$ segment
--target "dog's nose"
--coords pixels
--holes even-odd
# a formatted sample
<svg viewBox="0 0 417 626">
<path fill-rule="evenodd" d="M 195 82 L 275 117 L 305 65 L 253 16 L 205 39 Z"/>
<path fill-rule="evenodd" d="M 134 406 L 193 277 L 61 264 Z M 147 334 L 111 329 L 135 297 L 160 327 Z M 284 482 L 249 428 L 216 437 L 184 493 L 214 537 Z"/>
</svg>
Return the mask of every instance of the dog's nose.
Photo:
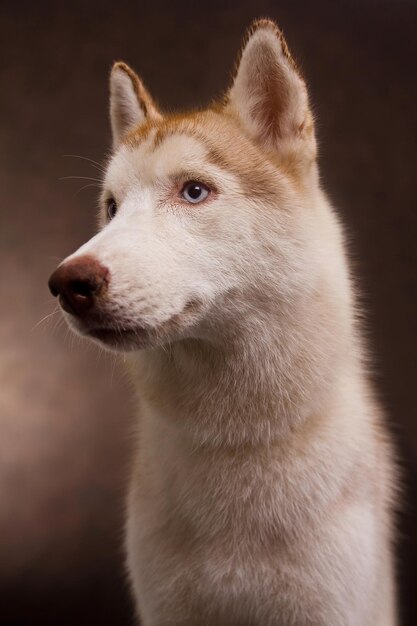
<svg viewBox="0 0 417 626">
<path fill-rule="evenodd" d="M 97 297 L 102 294 L 108 283 L 109 275 L 109 269 L 102 265 L 92 256 L 85 255 L 62 264 L 53 273 L 48 282 L 49 289 L 54 297 L 59 296 L 59 300 L 61 305 L 64 310 L 73 315 L 82 316 L 90 310 L 94 305 Z"/>
</svg>

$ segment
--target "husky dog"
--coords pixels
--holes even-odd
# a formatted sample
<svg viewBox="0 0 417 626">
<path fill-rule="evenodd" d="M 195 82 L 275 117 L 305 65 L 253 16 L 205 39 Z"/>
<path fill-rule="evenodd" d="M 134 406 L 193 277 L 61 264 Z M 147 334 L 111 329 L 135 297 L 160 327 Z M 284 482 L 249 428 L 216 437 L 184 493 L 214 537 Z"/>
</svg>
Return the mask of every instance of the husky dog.
<svg viewBox="0 0 417 626">
<path fill-rule="evenodd" d="M 121 61 L 111 69 L 111 121 L 114 151 L 107 167 L 103 188 L 100 232 L 57 267 L 49 283 L 72 329 L 110 349 L 129 352 L 130 368 L 140 401 L 137 446 L 129 493 L 126 532 L 127 566 L 142 626 L 395 626 L 396 617 L 391 518 L 396 473 L 390 441 L 368 379 L 340 222 L 319 184 L 314 125 L 306 85 L 277 26 L 269 20 L 255 21 L 246 37 L 230 89 L 223 100 L 199 112 L 162 114 L 137 74 Z"/>
</svg>

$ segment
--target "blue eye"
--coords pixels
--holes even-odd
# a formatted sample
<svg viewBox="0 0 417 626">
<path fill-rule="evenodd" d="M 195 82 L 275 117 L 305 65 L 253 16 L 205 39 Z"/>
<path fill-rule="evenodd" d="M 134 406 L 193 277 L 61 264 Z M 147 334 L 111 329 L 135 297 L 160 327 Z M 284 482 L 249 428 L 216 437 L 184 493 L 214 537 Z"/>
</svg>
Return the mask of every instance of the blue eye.
<svg viewBox="0 0 417 626">
<path fill-rule="evenodd" d="M 110 199 L 108 202 L 107 207 L 107 213 L 109 220 L 112 220 L 115 216 L 117 212 L 117 207 L 116 203 L 114 199 Z"/>
<path fill-rule="evenodd" d="M 210 190 L 202 183 L 195 181 L 188 181 L 184 186 L 181 193 L 183 198 L 188 202 L 195 204 L 201 202 L 207 198 L 210 192 Z"/>
</svg>

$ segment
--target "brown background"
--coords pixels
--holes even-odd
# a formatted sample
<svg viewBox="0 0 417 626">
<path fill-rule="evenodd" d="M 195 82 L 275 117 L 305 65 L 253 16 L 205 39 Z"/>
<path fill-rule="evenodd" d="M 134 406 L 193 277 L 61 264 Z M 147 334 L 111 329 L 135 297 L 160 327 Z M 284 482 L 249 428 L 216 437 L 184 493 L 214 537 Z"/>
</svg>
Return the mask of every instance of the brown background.
<svg viewBox="0 0 417 626">
<path fill-rule="evenodd" d="M 139 71 L 159 101 L 169 109 L 206 103 L 226 85 L 243 30 L 255 16 L 270 15 L 278 20 L 306 74 L 318 120 L 323 183 L 340 210 L 347 228 L 368 316 L 368 334 L 375 358 L 375 378 L 397 440 L 407 484 L 400 524 L 399 567 L 403 624 L 417 625 L 416 592 L 417 557 L 416 518 L 417 451 L 416 396 L 416 89 L 416 3 L 401 1 L 242 1 L 234 3 L 115 2 L 88 3 L 77 0 L 70 2 L 2 2 L 0 26 L 0 148 L 1 176 L 0 239 L 0 626 L 132 624 L 132 610 L 124 579 L 122 560 L 123 493 L 130 453 L 130 395 L 113 360 L 71 339 L 56 325 L 57 315 L 33 328 L 55 305 L 46 288 L 47 277 L 59 259 L 71 252 L 94 231 L 96 188 L 78 189 L 94 180 L 60 179 L 66 176 L 100 177 L 100 173 L 87 161 L 62 155 L 75 154 L 102 161 L 109 147 L 107 112 L 107 75 L 112 61 L 123 57 Z"/>
</svg>

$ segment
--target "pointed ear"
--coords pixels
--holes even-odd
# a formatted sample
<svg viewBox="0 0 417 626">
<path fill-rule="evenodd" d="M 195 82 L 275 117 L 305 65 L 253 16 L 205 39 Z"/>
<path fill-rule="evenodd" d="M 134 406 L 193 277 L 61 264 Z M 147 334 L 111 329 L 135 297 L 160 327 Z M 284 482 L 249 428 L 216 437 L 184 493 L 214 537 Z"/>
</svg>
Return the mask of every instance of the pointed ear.
<svg viewBox="0 0 417 626">
<path fill-rule="evenodd" d="M 110 115 L 114 149 L 118 146 L 125 135 L 130 131 L 143 124 L 146 120 L 153 119 L 161 119 L 161 115 L 158 110 L 152 98 L 137 75 L 129 66 L 122 62 L 116 62 L 112 68 L 110 78 Z"/>
<path fill-rule="evenodd" d="M 309 106 L 306 86 L 290 54 L 283 36 L 276 24 L 269 20 L 255 21 L 249 31 L 238 64 L 234 80 L 226 101 L 226 107 L 236 114 L 249 135 L 266 149 L 272 151 L 290 167 L 295 169 L 301 173 L 314 162 L 316 154 L 313 119 Z"/>
</svg>

